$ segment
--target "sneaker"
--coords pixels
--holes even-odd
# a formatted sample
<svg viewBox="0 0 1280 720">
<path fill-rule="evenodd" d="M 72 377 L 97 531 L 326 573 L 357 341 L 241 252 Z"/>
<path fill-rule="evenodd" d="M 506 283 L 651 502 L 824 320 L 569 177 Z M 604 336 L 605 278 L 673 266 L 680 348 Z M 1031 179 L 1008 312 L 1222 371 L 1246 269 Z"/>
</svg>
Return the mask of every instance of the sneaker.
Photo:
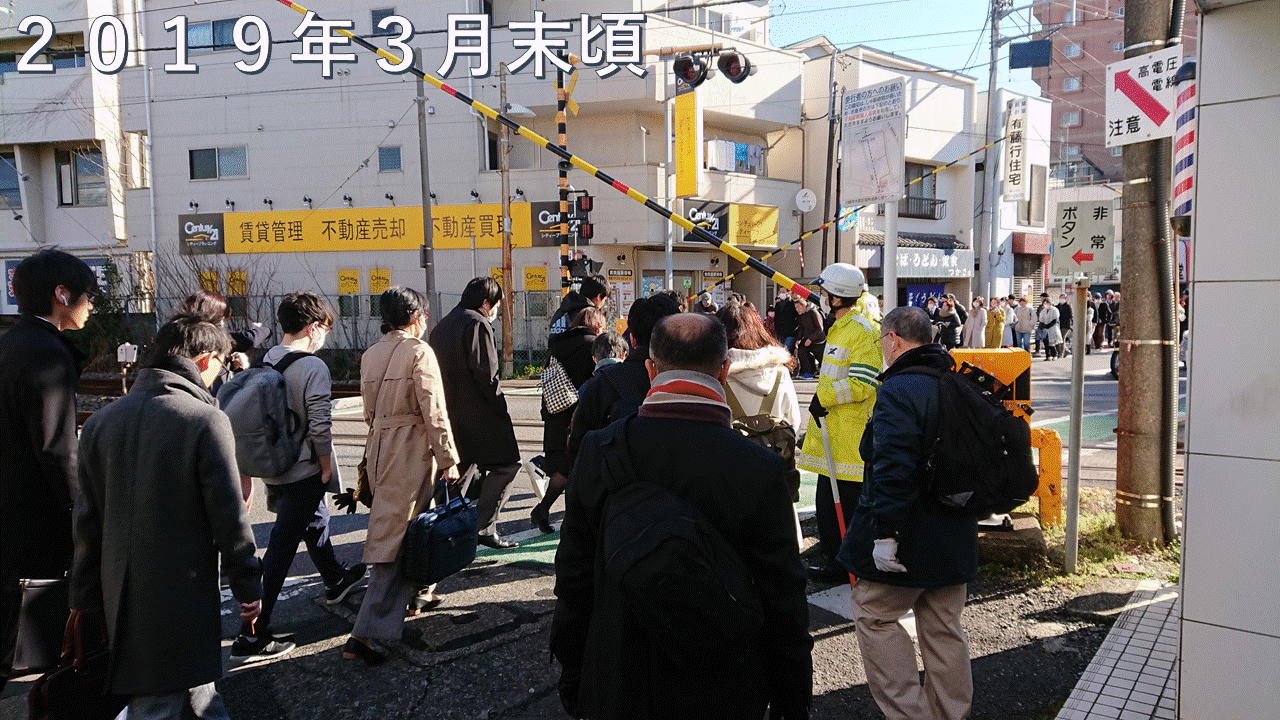
<svg viewBox="0 0 1280 720">
<path fill-rule="evenodd" d="M 233 643 L 230 657 L 231 661 L 244 663 L 268 660 L 287 654 L 296 648 L 296 643 L 275 637 L 268 632 L 261 632 L 256 636 L 239 635 Z"/>
<path fill-rule="evenodd" d="M 363 563 L 356 563 L 346 568 L 343 579 L 335 585 L 326 585 L 325 592 L 325 602 L 329 605 L 336 605 L 346 598 L 365 576 L 367 566 Z"/>
</svg>

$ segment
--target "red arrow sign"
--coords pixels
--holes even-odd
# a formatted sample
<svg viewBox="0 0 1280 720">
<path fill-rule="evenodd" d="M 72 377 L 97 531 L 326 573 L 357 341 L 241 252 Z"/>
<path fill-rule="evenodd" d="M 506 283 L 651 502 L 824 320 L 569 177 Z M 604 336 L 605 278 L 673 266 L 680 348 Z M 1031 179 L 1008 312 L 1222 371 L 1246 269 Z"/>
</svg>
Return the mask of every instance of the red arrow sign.
<svg viewBox="0 0 1280 720">
<path fill-rule="evenodd" d="M 1130 75 L 1128 69 L 1116 73 L 1114 80 L 1114 89 L 1122 93 L 1158 126 L 1163 124 L 1170 113 L 1166 107 L 1145 88 L 1136 82 Z"/>
<path fill-rule="evenodd" d="M 1093 261 L 1094 257 L 1093 253 L 1086 254 L 1081 250 L 1077 250 L 1075 254 L 1070 258 L 1080 265 L 1085 261 Z"/>
</svg>

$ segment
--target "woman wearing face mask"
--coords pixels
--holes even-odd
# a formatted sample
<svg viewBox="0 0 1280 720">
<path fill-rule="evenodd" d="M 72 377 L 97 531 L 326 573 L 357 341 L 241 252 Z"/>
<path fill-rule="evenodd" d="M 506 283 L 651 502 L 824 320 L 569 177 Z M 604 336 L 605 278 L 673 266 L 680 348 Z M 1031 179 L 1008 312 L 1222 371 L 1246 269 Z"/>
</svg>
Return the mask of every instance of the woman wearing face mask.
<svg viewBox="0 0 1280 720">
<path fill-rule="evenodd" d="M 404 616 L 440 604 L 433 587 L 418 588 L 400 578 L 400 550 L 409 521 L 430 506 L 437 473 L 446 481 L 458 480 L 458 454 L 452 436 L 438 361 L 431 347 L 421 337 L 427 327 L 427 299 L 413 289 L 398 286 L 385 290 L 380 299 L 384 336 L 363 354 L 361 362 L 361 391 L 364 404 L 364 418 L 371 428 L 365 454 L 368 479 L 373 495 L 363 559 L 372 568 L 368 588 L 344 652 L 344 658 L 359 658 L 372 665 L 386 658 L 370 644 L 371 638 L 398 640 L 402 636 Z"/>
<path fill-rule="evenodd" d="M 1046 361 L 1053 360 L 1060 356 L 1062 351 L 1063 339 L 1059 321 L 1059 312 L 1048 297 L 1043 297 L 1041 306 L 1038 316 L 1038 323 L 1044 335 Z"/>
<path fill-rule="evenodd" d="M 995 349 L 1001 347 L 1002 335 L 1005 325 L 1005 303 L 1004 298 L 994 298 L 987 312 L 987 325 L 985 335 L 985 349 Z"/>
<path fill-rule="evenodd" d="M 988 316 L 986 312 L 984 299 L 980 296 L 976 296 L 972 301 L 972 309 L 964 322 L 963 339 L 962 346 L 968 348 L 982 348 L 986 346 L 986 330 L 988 322 Z"/>
<path fill-rule="evenodd" d="M 944 298 L 940 302 L 934 325 L 938 328 L 938 342 L 949 350 L 959 346 L 962 327 L 962 322 L 948 299 Z"/>
</svg>

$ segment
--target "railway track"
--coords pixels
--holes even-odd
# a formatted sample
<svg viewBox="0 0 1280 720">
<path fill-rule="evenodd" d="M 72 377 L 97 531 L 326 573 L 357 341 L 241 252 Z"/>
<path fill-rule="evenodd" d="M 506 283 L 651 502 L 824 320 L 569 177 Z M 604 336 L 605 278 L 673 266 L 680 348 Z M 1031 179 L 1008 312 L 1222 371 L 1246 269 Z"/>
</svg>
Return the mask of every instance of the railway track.
<svg viewBox="0 0 1280 720">
<path fill-rule="evenodd" d="M 123 395 L 121 379 L 117 378 L 82 378 L 79 383 L 79 394 L 115 397 Z M 360 396 L 359 383 L 333 383 L 331 391 L 333 399 Z M 125 381 L 128 386 L 132 386 L 133 376 L 128 376 Z"/>
</svg>

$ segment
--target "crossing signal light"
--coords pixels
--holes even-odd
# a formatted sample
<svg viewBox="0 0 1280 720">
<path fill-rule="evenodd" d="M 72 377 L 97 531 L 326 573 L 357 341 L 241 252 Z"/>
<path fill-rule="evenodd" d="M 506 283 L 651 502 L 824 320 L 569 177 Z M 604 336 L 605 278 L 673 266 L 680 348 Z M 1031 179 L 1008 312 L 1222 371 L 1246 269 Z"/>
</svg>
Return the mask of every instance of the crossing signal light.
<svg viewBox="0 0 1280 720">
<path fill-rule="evenodd" d="M 577 197 L 577 209 L 579 214 L 589 213 L 593 211 L 594 200 L 593 196 L 584 194 Z"/>
<path fill-rule="evenodd" d="M 696 87 L 707 79 L 707 65 L 695 56 L 686 54 L 677 57 L 672 66 L 677 77 L 692 87 Z"/>
<path fill-rule="evenodd" d="M 734 52 L 724 52 L 719 55 L 717 66 L 722 74 L 733 83 L 737 84 L 742 82 L 753 73 L 753 68 L 748 58 L 744 55 Z"/>
<path fill-rule="evenodd" d="M 580 239 L 585 240 L 592 240 L 594 236 L 594 228 L 592 223 L 583 222 L 579 224 L 578 231 Z"/>
</svg>

